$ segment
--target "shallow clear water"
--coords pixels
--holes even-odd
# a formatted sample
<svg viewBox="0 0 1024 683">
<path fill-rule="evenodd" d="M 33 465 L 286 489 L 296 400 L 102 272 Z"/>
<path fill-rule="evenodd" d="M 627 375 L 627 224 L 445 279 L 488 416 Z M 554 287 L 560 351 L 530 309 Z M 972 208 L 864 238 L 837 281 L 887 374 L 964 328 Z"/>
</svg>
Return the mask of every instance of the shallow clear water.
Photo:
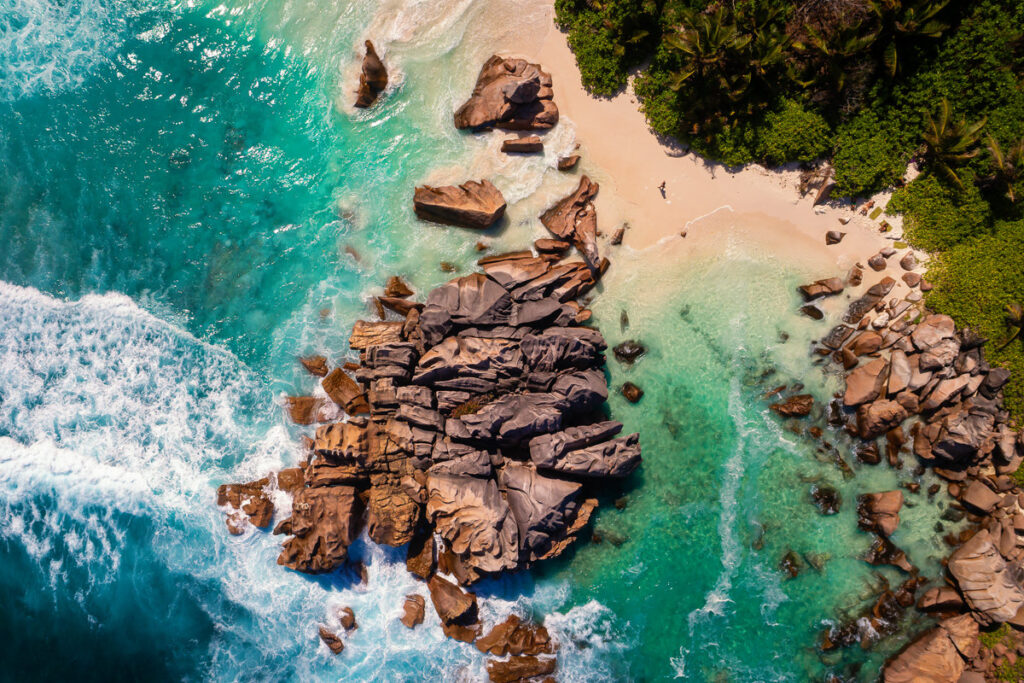
<svg viewBox="0 0 1024 683">
<path fill-rule="evenodd" d="M 501 136 L 460 136 L 448 122 L 493 44 L 479 27 L 501 11 L 497 3 L 420 2 L 15 0 L 0 10 L 0 574 L 1 678 L 454 680 L 480 678 L 483 659 L 474 648 L 442 638 L 435 615 L 413 632 L 397 622 L 402 594 L 425 589 L 405 574 L 402 552 L 360 541 L 352 553 L 369 564 L 370 588 L 356 587 L 350 574 L 311 579 L 276 566 L 279 539 L 258 531 L 231 538 L 214 503 L 213 488 L 296 461 L 299 430 L 285 422 L 276 403 L 281 393 L 313 390 L 294 358 L 315 351 L 341 359 L 352 320 L 370 313 L 365 298 L 391 274 L 403 273 L 421 290 L 443 281 L 442 260 L 470 269 L 479 235 L 417 223 L 408 201 L 414 184 L 490 176 L 510 200 L 509 218 L 482 237 L 496 249 L 521 248 L 543 233 L 536 210 L 575 182 L 551 167 L 574 144 L 571 121 L 549 133 L 545 158 L 510 159 L 494 154 Z M 806 680 L 863 660 L 866 679 L 899 643 L 886 640 L 868 657 L 855 650 L 822 661 L 813 643 L 835 606 L 859 606 L 872 569 L 860 560 L 869 538 L 855 529 L 854 496 L 892 487 L 911 474 L 858 466 L 851 482 L 767 411 L 764 389 L 801 380 L 822 399 L 836 384 L 811 365 L 807 342 L 826 328 L 794 317 L 796 282 L 809 275 L 739 238 L 700 258 L 684 262 L 621 249 L 594 305 L 596 321 L 611 342 L 638 337 L 651 351 L 631 369 L 609 362 L 613 387 L 630 378 L 647 392 L 638 406 L 612 396 L 611 412 L 641 434 L 646 464 L 627 484 L 623 511 L 606 500 L 594 526 L 603 539 L 534 572 L 481 586 L 486 617 L 516 611 L 541 617 L 561 642 L 559 680 Z M 378 107 L 360 113 L 349 108 L 358 47 L 366 35 L 375 39 L 392 69 L 393 86 Z M 941 547 L 928 535 L 941 508 L 920 495 L 895 539 L 933 577 Z M 361 624 L 342 657 L 330 656 L 315 630 L 338 605 L 352 605 Z M 787 549 L 831 555 L 824 568 L 784 582 L 775 565 Z M 813 481 L 832 482 L 845 496 L 841 514 L 822 518 L 808 498 Z M 519 32 L 546 19 L 541 11 L 507 24 Z M 765 527 L 763 550 L 751 549 L 758 525 Z"/>
</svg>

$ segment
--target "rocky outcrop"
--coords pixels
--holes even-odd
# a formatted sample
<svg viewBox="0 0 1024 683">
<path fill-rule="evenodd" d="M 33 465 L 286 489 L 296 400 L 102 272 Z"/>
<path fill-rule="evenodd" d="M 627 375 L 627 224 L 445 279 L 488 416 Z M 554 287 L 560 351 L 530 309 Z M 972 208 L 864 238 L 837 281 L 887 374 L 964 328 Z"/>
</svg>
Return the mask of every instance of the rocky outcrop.
<svg viewBox="0 0 1024 683">
<path fill-rule="evenodd" d="M 274 510 L 273 505 L 266 492 L 266 488 L 270 483 L 270 479 L 265 477 L 255 481 L 241 484 L 229 484 L 221 485 L 217 491 L 217 505 L 222 506 L 228 506 L 233 510 L 226 518 L 227 527 L 231 533 L 237 535 L 245 531 L 246 521 L 259 528 L 265 528 L 269 526 L 272 519 Z"/>
<path fill-rule="evenodd" d="M 1009 563 L 1001 556 L 996 540 L 983 528 L 949 557 L 948 569 L 970 608 L 990 622 L 1001 623 L 1013 619 L 1024 604 L 1024 568 L 1017 562 Z"/>
<path fill-rule="evenodd" d="M 545 676 L 554 672 L 556 668 L 556 660 L 552 658 L 540 658 L 532 656 L 511 657 L 507 660 L 488 660 L 487 665 L 488 676 L 493 683 L 515 683 L 534 680 L 541 676 Z"/>
<path fill-rule="evenodd" d="M 923 681 L 956 683 L 965 669 L 965 659 L 972 659 L 978 652 L 978 625 L 970 615 L 962 615 L 942 622 L 915 641 L 890 661 L 883 670 L 882 678 L 885 683 L 918 683 Z"/>
<path fill-rule="evenodd" d="M 785 401 L 772 404 L 769 408 L 782 417 L 804 417 L 810 414 L 814 403 L 813 395 L 809 394 L 799 394 L 788 397 Z"/>
<path fill-rule="evenodd" d="M 421 219 L 437 223 L 476 229 L 486 229 L 497 221 L 504 215 L 506 203 L 502 194 L 489 180 L 478 181 L 469 181 L 457 186 L 420 186 L 415 189 L 413 201 L 415 213 Z"/>
<path fill-rule="evenodd" d="M 387 87 L 388 81 L 387 70 L 377 54 L 371 41 L 367 40 L 364 42 L 366 53 L 363 60 L 356 100 L 354 106 L 358 108 L 365 108 L 371 106 L 376 100 L 379 94 Z"/>
<path fill-rule="evenodd" d="M 597 220 L 593 200 L 600 187 L 585 175 L 580 178 L 577 189 L 548 209 L 540 216 L 540 220 L 549 231 L 559 239 L 571 241 L 577 247 L 587 263 L 593 270 L 599 268 L 600 262 L 596 241 L 597 231 Z"/>
<path fill-rule="evenodd" d="M 510 615 L 505 621 L 497 625 L 487 634 L 477 639 L 475 645 L 481 652 L 500 656 L 511 655 L 516 656 L 527 655 L 550 654 L 554 652 L 554 647 L 546 627 L 523 623 L 517 615 Z"/>
<path fill-rule="evenodd" d="M 479 621 L 476 595 L 463 590 L 458 586 L 439 576 L 433 576 L 428 583 L 431 599 L 446 635 L 462 642 L 473 642 L 480 634 L 482 627 Z"/>
<path fill-rule="evenodd" d="M 480 71 L 471 98 L 454 113 L 455 128 L 461 129 L 482 130 L 493 128 L 508 130 L 548 129 L 558 122 L 558 109 L 553 100 L 552 80 L 550 74 L 541 70 L 540 66 L 521 59 L 505 58 L 495 55 L 487 60 Z"/>
<path fill-rule="evenodd" d="M 302 489 L 294 498 L 291 517 L 283 521 L 277 529 L 294 535 L 284 543 L 284 548 L 277 563 L 298 571 L 309 573 L 321 573 L 331 571 L 341 566 L 347 558 L 347 548 L 355 540 L 361 527 L 362 504 L 355 488 L 347 486 Z"/>
<path fill-rule="evenodd" d="M 798 289 L 802 295 L 805 301 L 811 301 L 820 297 L 837 295 L 843 291 L 843 282 L 841 278 L 833 277 L 834 278 L 821 279 L 809 284 L 800 286 Z"/>
</svg>

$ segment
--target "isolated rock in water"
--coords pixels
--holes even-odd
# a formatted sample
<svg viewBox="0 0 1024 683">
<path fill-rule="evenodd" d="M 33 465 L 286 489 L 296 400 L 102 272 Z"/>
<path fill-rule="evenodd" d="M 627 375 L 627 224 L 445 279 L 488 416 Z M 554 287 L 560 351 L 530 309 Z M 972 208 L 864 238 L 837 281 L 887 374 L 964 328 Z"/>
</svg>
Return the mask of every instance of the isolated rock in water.
<svg viewBox="0 0 1024 683">
<path fill-rule="evenodd" d="M 510 615 L 505 621 L 497 625 L 487 634 L 479 638 L 476 642 L 476 646 L 481 652 L 500 656 L 511 655 L 515 656 L 524 655 L 550 654 L 554 652 L 554 647 L 546 628 L 535 624 L 524 624 L 517 615 Z"/>
<path fill-rule="evenodd" d="M 811 491 L 812 499 L 822 515 L 833 515 L 839 512 L 841 504 L 841 496 L 837 490 L 829 486 L 814 486 Z"/>
<path fill-rule="evenodd" d="M 600 260 L 596 243 L 597 227 L 596 210 L 592 201 L 600 187 L 585 175 L 580 178 L 578 188 L 571 194 L 565 197 L 543 213 L 540 219 L 547 229 L 558 238 L 572 241 L 580 251 L 588 265 L 593 269 L 598 268 Z"/>
<path fill-rule="evenodd" d="M 837 244 L 841 242 L 846 233 L 838 231 L 832 230 L 826 233 L 825 241 L 827 245 L 833 245 Z"/>
<path fill-rule="evenodd" d="M 543 152 L 543 143 L 539 136 L 533 135 L 532 136 L 507 138 L 503 141 L 501 149 L 502 153 L 520 153 L 527 154 Z"/>
<path fill-rule="evenodd" d="M 964 658 L 971 659 L 978 653 L 978 623 L 969 615 L 962 615 L 944 621 L 917 639 L 887 663 L 882 674 L 883 683 L 957 683 L 966 668 Z"/>
<path fill-rule="evenodd" d="M 341 625 L 346 631 L 350 631 L 359 627 L 356 621 L 354 612 L 351 607 L 346 606 L 339 609 L 337 613 L 338 618 Z"/>
<path fill-rule="evenodd" d="M 903 503 L 903 494 L 899 489 L 885 492 L 864 494 L 858 497 L 858 524 L 863 530 L 876 532 L 880 535 L 888 537 L 895 531 L 899 523 L 899 511 Z"/>
<path fill-rule="evenodd" d="M 830 296 L 838 294 L 843 291 L 843 283 L 841 278 L 834 277 L 832 278 L 818 280 L 810 284 L 803 285 L 798 288 L 806 302 L 824 296 Z"/>
<path fill-rule="evenodd" d="M 331 571 L 342 565 L 347 557 L 347 547 L 357 538 L 361 523 L 362 505 L 355 488 L 347 486 L 326 487 L 302 489 L 294 498 L 292 515 L 288 522 L 287 528 L 294 536 L 285 541 L 283 550 L 277 563 L 305 573 L 319 573 Z"/>
<path fill-rule="evenodd" d="M 515 683 L 533 680 L 541 676 L 545 676 L 554 672 L 556 668 L 556 658 L 540 658 L 532 656 L 510 657 L 507 661 L 490 659 L 486 664 L 489 678 L 494 683 Z"/>
<path fill-rule="evenodd" d="M 893 544 L 889 539 L 883 536 L 878 536 L 872 544 L 865 559 L 869 563 L 875 565 L 880 565 L 887 564 L 895 566 L 908 573 L 912 573 L 915 569 L 909 562 L 904 552 Z"/>
<path fill-rule="evenodd" d="M 407 283 L 399 276 L 391 276 L 387 282 L 384 293 L 386 297 L 398 297 L 402 298 L 410 296 L 414 293 Z"/>
<path fill-rule="evenodd" d="M 415 189 L 413 204 L 416 215 L 423 220 L 462 227 L 477 229 L 484 229 L 490 226 L 503 216 L 506 208 L 506 203 L 502 194 L 490 181 L 486 179 L 480 182 L 469 181 L 458 186 L 444 186 L 440 187 L 422 186 Z"/>
<path fill-rule="evenodd" d="M 644 394 L 643 390 L 635 384 L 627 381 L 621 386 L 621 392 L 626 399 L 632 403 L 636 403 L 641 399 Z"/>
<path fill-rule="evenodd" d="M 383 90 L 387 87 L 388 81 L 387 71 L 375 50 L 371 41 L 365 41 L 366 54 L 363 60 L 358 92 L 355 107 L 364 108 L 371 106 Z"/>
<path fill-rule="evenodd" d="M 581 158 L 579 154 L 574 154 L 560 158 L 557 163 L 557 169 L 560 171 L 565 171 L 572 170 L 577 165 Z"/>
<path fill-rule="evenodd" d="M 1008 563 L 999 552 L 996 542 L 986 528 L 982 529 L 949 557 L 948 569 L 972 610 L 981 614 L 991 622 L 1000 623 L 1012 620 L 1024 603 L 1024 590 L 1020 583 L 1022 568 L 1018 563 Z"/>
<path fill-rule="evenodd" d="M 309 373 L 315 376 L 323 377 L 327 375 L 328 371 L 327 360 L 324 356 L 317 355 L 300 358 L 300 362 Z"/>
<path fill-rule="evenodd" d="M 646 353 L 647 349 L 643 344 L 635 340 L 627 340 L 613 347 L 613 353 L 618 360 L 626 364 L 631 364 L 642 355 Z"/>
<path fill-rule="evenodd" d="M 222 506 L 229 506 L 238 512 L 229 515 L 226 520 L 227 527 L 232 534 L 241 534 L 244 530 L 244 520 L 246 519 L 258 528 L 265 528 L 269 526 L 272 519 L 274 510 L 273 505 L 265 491 L 265 487 L 269 485 L 269 478 L 262 478 L 256 481 L 240 484 L 229 484 L 221 485 L 217 491 L 217 505 Z"/>
<path fill-rule="evenodd" d="M 812 304 L 805 304 L 799 309 L 801 313 L 815 320 L 822 320 L 824 317 L 824 312 L 816 306 Z"/>
<path fill-rule="evenodd" d="M 344 643 L 339 637 L 324 626 L 320 626 L 318 632 L 321 639 L 327 646 L 334 655 L 340 654 L 344 649 Z"/>
<path fill-rule="evenodd" d="M 813 396 L 809 394 L 801 394 L 788 397 L 784 402 L 772 404 L 770 408 L 779 415 L 783 417 L 803 417 L 809 415 L 813 407 L 814 401 Z"/>
<path fill-rule="evenodd" d="M 510 130 L 545 129 L 553 127 L 558 121 L 558 110 L 553 101 L 552 81 L 550 74 L 542 71 L 539 65 L 529 63 L 521 59 L 505 58 L 495 55 L 487 60 L 480 71 L 471 98 L 454 113 L 455 128 L 481 130 L 491 128 Z"/>
<path fill-rule="evenodd" d="M 403 608 L 403 615 L 400 619 L 401 623 L 411 629 L 424 621 L 425 601 L 421 595 L 415 594 L 411 594 L 405 597 Z"/>
</svg>

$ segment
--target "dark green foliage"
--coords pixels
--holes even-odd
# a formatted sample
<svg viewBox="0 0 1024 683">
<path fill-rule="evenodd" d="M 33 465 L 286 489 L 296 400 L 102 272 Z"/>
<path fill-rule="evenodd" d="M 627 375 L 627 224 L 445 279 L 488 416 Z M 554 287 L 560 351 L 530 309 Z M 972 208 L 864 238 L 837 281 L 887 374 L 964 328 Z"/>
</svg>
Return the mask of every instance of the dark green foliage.
<svg viewBox="0 0 1024 683">
<path fill-rule="evenodd" d="M 1011 381 L 1004 389 L 1007 408 L 1016 416 L 1024 415 L 1024 342 L 1019 338 L 1003 348 L 1003 344 L 1014 332 L 1007 322 L 1007 306 L 1024 303 L 1024 268 L 1020 267 L 1024 246 L 1024 221 L 998 223 L 992 233 L 972 238 L 938 255 L 928 274 L 936 288 L 928 294 L 927 304 L 934 309 L 950 315 L 962 325 L 971 325 L 991 341 L 985 347 L 987 360 L 1004 365 L 1011 370 Z"/>
<path fill-rule="evenodd" d="M 948 249 L 973 237 L 988 233 L 991 220 L 991 209 L 974 183 L 966 183 L 962 189 L 953 186 L 939 177 L 929 174 L 923 174 L 905 187 L 896 191 L 887 208 L 887 213 L 904 213 L 905 233 L 908 241 L 920 248 L 930 251 L 939 251 Z"/>
<path fill-rule="evenodd" d="M 557 17 L 575 51 L 587 86 L 601 93 L 613 92 L 625 84 L 628 70 L 643 65 L 633 85 L 652 130 L 677 139 L 699 154 L 727 164 L 809 162 L 831 154 L 837 197 L 861 197 L 898 184 L 912 158 L 918 162 L 923 174 L 893 196 L 887 211 L 903 213 L 908 242 L 935 253 L 933 306 L 952 314 L 960 324 L 975 324 L 994 340 L 987 351 L 1016 372 L 1007 395 L 1017 415 L 1024 415 L 1024 344 L 1017 341 L 995 351 L 1001 337 L 1007 337 L 1005 306 L 1024 302 L 1021 261 L 1024 243 L 1024 0 L 850 0 L 842 2 L 784 2 L 780 0 L 736 0 L 727 3 L 704 0 L 556 0 Z"/>
<path fill-rule="evenodd" d="M 779 110 L 769 113 L 766 118 L 766 126 L 760 136 L 761 146 L 759 156 L 770 164 L 781 164 L 791 160 L 809 162 L 824 157 L 832 148 L 832 135 L 829 125 L 819 113 L 806 109 L 798 102 L 786 99 Z"/>
<path fill-rule="evenodd" d="M 904 174 L 913 149 L 903 141 L 897 123 L 890 119 L 881 119 L 873 110 L 867 109 L 841 125 L 837 133 L 833 162 L 836 184 L 834 195 L 848 197 L 869 194 L 881 188 L 896 183 Z"/>
</svg>

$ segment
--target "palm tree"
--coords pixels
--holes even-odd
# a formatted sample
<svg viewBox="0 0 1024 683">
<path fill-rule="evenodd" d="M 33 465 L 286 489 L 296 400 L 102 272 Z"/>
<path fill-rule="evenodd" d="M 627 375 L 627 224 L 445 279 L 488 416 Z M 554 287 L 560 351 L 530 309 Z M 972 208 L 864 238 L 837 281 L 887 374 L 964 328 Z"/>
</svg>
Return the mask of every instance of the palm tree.
<svg viewBox="0 0 1024 683">
<path fill-rule="evenodd" d="M 685 82 L 694 77 L 703 81 L 709 74 L 717 75 L 725 70 L 730 57 L 738 52 L 750 42 L 752 36 L 742 34 L 736 24 L 730 21 L 724 8 L 720 7 L 712 14 L 705 14 L 688 8 L 683 14 L 683 25 L 666 37 L 666 43 L 682 55 L 684 66 L 672 78 L 671 87 L 677 91 Z"/>
<path fill-rule="evenodd" d="M 879 22 L 879 28 L 882 62 L 890 78 L 895 76 L 902 61 L 900 54 L 913 42 L 921 38 L 937 39 L 950 27 L 936 18 L 951 0 L 869 0 L 868 6 Z"/>
<path fill-rule="evenodd" d="M 951 107 L 947 98 L 942 98 L 938 119 L 928 115 L 924 136 L 926 157 L 933 167 L 959 188 L 963 189 L 963 185 L 954 168 L 979 154 L 977 147 L 980 132 L 986 123 L 987 118 L 968 125 L 965 119 L 955 122 L 951 120 Z"/>
<path fill-rule="evenodd" d="M 810 56 L 813 70 L 809 78 L 797 79 L 803 86 L 810 86 L 823 82 L 835 94 L 841 94 L 848 85 L 851 64 L 863 55 L 872 45 L 878 37 L 878 31 L 864 31 L 862 25 L 854 24 L 843 25 L 832 37 L 827 38 L 810 25 L 803 27 L 807 36 L 806 42 L 800 41 L 794 43 L 793 47 L 799 52 Z"/>
<path fill-rule="evenodd" d="M 1008 326 L 1014 331 L 1009 339 L 1000 346 L 996 351 L 1000 351 L 1008 346 L 1016 339 L 1020 337 L 1024 328 L 1024 306 L 1018 303 L 1007 305 L 1007 314 L 1006 319 Z"/>
<path fill-rule="evenodd" d="M 993 179 L 998 181 L 1005 185 L 1007 191 L 1006 195 L 1012 204 L 1016 202 L 1015 185 L 1021 178 L 1022 165 L 1024 165 L 1024 137 L 1004 153 L 997 140 L 993 136 L 987 135 L 987 146 L 991 155 L 995 170 Z"/>
</svg>

